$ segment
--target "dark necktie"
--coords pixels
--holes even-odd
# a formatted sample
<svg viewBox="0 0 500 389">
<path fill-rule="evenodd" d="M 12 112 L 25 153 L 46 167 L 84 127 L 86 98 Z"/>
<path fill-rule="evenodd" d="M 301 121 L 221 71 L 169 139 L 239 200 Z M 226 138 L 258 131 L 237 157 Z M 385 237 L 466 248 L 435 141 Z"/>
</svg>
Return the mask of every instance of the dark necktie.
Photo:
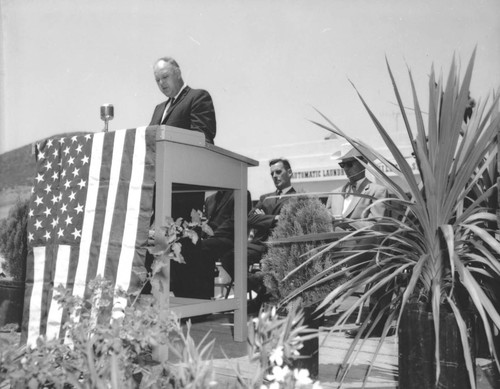
<svg viewBox="0 0 500 389">
<path fill-rule="evenodd" d="M 282 191 L 278 189 L 276 192 L 277 197 L 275 199 L 275 203 L 277 203 L 280 198 L 280 197 L 282 193 Z"/>
<path fill-rule="evenodd" d="M 166 119 L 168 111 L 170 110 L 174 103 L 175 99 L 173 98 L 169 98 L 165 107 L 164 114 L 163 112 L 161 123 L 164 124 L 165 124 Z"/>
</svg>

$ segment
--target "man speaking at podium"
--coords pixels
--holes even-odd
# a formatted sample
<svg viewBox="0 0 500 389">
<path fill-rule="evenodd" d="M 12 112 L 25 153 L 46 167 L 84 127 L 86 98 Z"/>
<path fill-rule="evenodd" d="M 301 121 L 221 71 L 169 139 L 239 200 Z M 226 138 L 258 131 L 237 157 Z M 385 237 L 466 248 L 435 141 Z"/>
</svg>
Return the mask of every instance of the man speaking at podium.
<svg viewBox="0 0 500 389">
<path fill-rule="evenodd" d="M 170 57 L 162 57 L 155 62 L 154 69 L 154 75 L 160 91 L 169 99 L 156 106 L 150 125 L 158 125 L 162 124 L 181 128 L 189 130 L 203 132 L 205 135 L 206 142 L 213 144 L 216 133 L 216 121 L 214 108 L 211 96 L 207 91 L 200 89 L 192 89 L 184 83 L 181 73 L 180 67 L 174 59 Z"/>
<path fill-rule="evenodd" d="M 162 57 L 155 62 L 153 69 L 156 82 L 161 91 L 168 99 L 156 106 L 151 121 L 150 125 L 166 125 L 204 133 L 206 142 L 213 144 L 216 133 L 216 120 L 214 108 L 211 96 L 207 91 L 200 89 L 192 89 L 184 83 L 178 63 L 172 57 Z M 214 296 L 214 264 L 202 260 L 199 248 L 187 242 L 183 246 L 183 255 L 186 260 L 186 264 L 182 264 L 172 261 L 171 266 L 171 289 L 177 297 L 187 297 L 209 299 Z M 202 210 L 205 196 L 203 192 L 186 192 L 184 193 L 173 193 L 172 200 L 172 216 L 174 220 L 181 217 L 189 222 L 192 209 Z M 148 267 L 153 258 L 147 258 Z"/>
</svg>

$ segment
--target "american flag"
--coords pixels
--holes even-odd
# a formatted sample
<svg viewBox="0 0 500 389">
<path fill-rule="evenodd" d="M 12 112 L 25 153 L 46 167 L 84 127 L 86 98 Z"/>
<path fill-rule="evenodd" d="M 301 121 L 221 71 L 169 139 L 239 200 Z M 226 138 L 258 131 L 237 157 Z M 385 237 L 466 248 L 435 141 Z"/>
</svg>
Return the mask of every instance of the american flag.
<svg viewBox="0 0 500 389">
<path fill-rule="evenodd" d="M 30 346 L 35 346 L 38 336 L 45 335 L 49 338 L 64 337 L 62 325 L 67 315 L 53 299 L 53 288 L 62 284 L 77 297 L 88 298 L 87 283 L 98 275 L 129 292 L 135 291 L 141 284 L 135 270 L 144 272 L 144 260 L 153 200 L 155 167 L 155 129 L 141 128 L 67 137 L 53 137 L 37 144 L 37 169 L 29 211 L 28 228 L 28 244 L 33 248 L 28 260 L 22 332 L 22 340 Z M 123 301 L 114 301 L 114 306 L 123 304 Z"/>
</svg>

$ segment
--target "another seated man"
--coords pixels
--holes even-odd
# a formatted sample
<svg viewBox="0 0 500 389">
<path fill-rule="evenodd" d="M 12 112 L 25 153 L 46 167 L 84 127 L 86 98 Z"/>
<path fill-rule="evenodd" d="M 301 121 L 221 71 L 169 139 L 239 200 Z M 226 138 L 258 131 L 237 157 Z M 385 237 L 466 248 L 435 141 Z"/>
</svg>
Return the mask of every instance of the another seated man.
<svg viewBox="0 0 500 389">
<path fill-rule="evenodd" d="M 377 199 L 387 198 L 388 194 L 387 188 L 381 185 L 374 183 L 367 178 L 365 173 L 367 168 L 360 162 L 365 160 L 364 158 L 356 149 L 352 148 L 349 151 L 339 158 L 339 165 L 344 171 L 349 181 L 341 188 L 332 192 L 333 194 L 328 197 L 327 207 L 335 218 L 348 219 L 357 219 L 375 217 L 383 217 L 386 211 L 386 205 L 382 202 L 374 204 Z M 360 228 L 368 222 L 353 222 L 349 224 L 356 228 Z M 357 196 L 361 194 L 368 197 Z"/>
<path fill-rule="evenodd" d="M 369 225 L 373 225 L 373 222 L 359 219 L 384 217 L 386 210 L 386 206 L 384 202 L 375 202 L 379 199 L 383 199 L 388 198 L 388 191 L 386 187 L 372 182 L 365 176 L 366 169 L 361 161 L 367 162 L 365 159 L 354 147 L 345 154 L 339 158 L 339 165 L 344 171 L 349 181 L 338 190 L 333 191 L 329 197 L 327 203 L 327 207 L 334 217 L 341 227 L 358 229 Z M 383 298 L 387 298 L 383 290 L 372 299 L 370 299 L 370 308 L 374 307 L 378 300 Z M 356 261 L 360 263 L 370 259 L 372 254 L 368 252 L 357 257 Z M 350 337 L 355 337 L 359 330 L 355 329 L 346 331 L 346 335 Z M 362 250 L 364 244 L 361 239 L 355 250 Z M 379 325 L 372 334 L 377 335 L 382 329 Z M 347 220 L 343 224 L 342 220 Z"/>
<path fill-rule="evenodd" d="M 205 201 L 204 214 L 207 219 L 207 223 L 213 231 L 213 236 L 207 237 L 201 241 L 201 255 L 206 262 L 208 261 L 213 268 L 216 261 L 226 254 L 234 249 L 234 192 L 229 190 L 227 191 L 218 191 L 210 196 Z M 247 213 L 251 208 L 251 196 L 249 191 L 247 191 Z"/>
</svg>

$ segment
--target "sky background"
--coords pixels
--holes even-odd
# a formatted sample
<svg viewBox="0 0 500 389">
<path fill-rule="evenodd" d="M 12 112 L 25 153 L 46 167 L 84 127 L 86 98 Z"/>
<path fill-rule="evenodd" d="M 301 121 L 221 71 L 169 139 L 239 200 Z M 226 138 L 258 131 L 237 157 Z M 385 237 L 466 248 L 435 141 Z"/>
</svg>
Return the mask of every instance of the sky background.
<svg viewBox="0 0 500 389">
<path fill-rule="evenodd" d="M 110 122 L 110 130 L 148 125 L 155 105 L 164 100 L 154 81 L 152 66 L 158 57 L 172 55 L 180 64 L 186 82 L 191 86 L 208 90 L 213 97 L 217 118 L 216 145 L 252 157 L 256 151 L 275 145 L 322 139 L 328 134 L 308 120 L 321 120 L 314 108 L 318 109 L 351 135 L 378 143 L 378 137 L 350 82 L 354 83 L 374 111 L 394 135 L 403 139 L 404 134 L 385 62 L 387 58 L 403 91 L 406 105 L 410 105 L 408 67 L 412 71 L 421 99 L 426 102 L 429 75 L 432 63 L 438 73 L 447 73 L 454 55 L 464 69 L 476 45 L 477 57 L 471 92 L 474 97 L 485 96 L 500 85 L 500 0 L 419 0 L 306 0 L 253 0 L 181 0 L 97 0 L 75 1 L 51 0 L 0 0 L 1 25 L 0 90 L 0 153 L 61 132 L 103 130 L 98 109 L 102 103 L 112 103 L 115 109 L 115 119 Z"/>
</svg>

